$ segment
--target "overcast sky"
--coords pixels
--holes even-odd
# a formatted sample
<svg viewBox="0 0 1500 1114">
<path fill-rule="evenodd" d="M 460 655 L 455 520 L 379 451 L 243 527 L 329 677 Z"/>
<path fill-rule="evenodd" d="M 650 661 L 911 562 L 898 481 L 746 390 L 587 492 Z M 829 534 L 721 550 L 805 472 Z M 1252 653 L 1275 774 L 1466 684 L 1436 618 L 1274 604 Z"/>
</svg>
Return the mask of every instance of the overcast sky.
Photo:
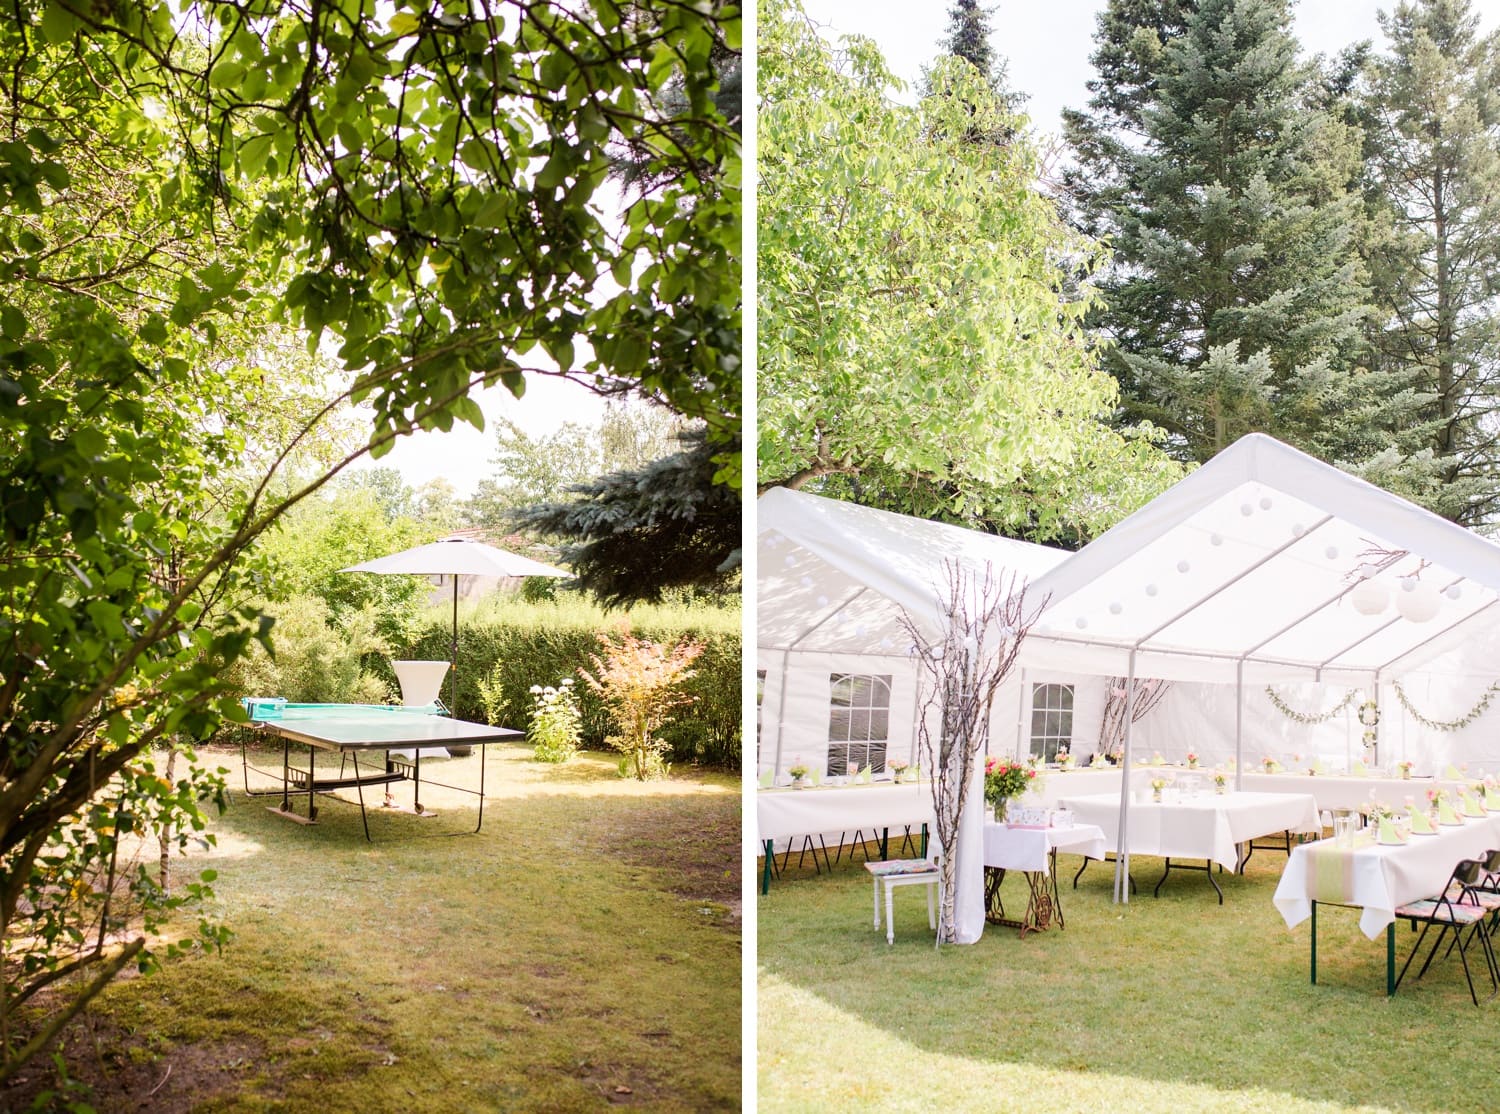
<svg viewBox="0 0 1500 1114">
<path fill-rule="evenodd" d="M 1088 94 L 1085 84 L 1094 74 L 1088 60 L 1098 12 L 1106 6 L 1098 0 L 1001 0 L 991 19 L 994 46 L 1007 60 L 1010 87 L 1029 96 L 1026 109 L 1038 131 L 1059 133 L 1062 108 L 1085 108 Z M 942 52 L 937 41 L 947 34 L 949 1 L 945 0 L 803 0 L 808 16 L 834 34 L 862 34 L 877 41 L 892 71 L 912 86 L 919 79 L 921 68 Z M 1393 8 L 1393 0 L 1304 0 L 1294 4 L 1295 30 L 1305 52 L 1332 54 L 1363 38 L 1383 42 L 1376 12 Z M 1480 0 L 1474 6 L 1485 30 L 1500 26 L 1500 2 Z"/>
</svg>

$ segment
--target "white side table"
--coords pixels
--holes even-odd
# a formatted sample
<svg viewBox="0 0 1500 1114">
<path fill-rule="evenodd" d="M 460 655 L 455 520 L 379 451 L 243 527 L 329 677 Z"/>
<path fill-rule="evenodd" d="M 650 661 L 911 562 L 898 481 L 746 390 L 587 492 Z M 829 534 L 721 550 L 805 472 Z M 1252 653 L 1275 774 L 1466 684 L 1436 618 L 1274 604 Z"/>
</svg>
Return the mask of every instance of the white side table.
<svg viewBox="0 0 1500 1114">
<path fill-rule="evenodd" d="M 864 863 L 873 878 L 874 886 L 874 927 L 878 931 L 881 926 L 881 892 L 884 888 L 887 944 L 894 944 L 893 907 L 893 892 L 896 886 L 926 884 L 929 921 L 929 927 L 936 931 L 936 901 L 941 899 L 941 872 L 938 862 L 928 859 L 908 859 Z"/>
</svg>

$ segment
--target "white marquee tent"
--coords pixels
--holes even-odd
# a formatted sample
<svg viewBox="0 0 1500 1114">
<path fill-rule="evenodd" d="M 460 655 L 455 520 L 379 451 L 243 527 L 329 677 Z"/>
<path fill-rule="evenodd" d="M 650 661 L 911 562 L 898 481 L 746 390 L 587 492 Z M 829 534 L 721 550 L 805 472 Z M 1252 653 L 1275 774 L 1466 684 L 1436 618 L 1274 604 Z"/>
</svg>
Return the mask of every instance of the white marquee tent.
<svg viewBox="0 0 1500 1114">
<path fill-rule="evenodd" d="M 900 606 L 933 623 L 943 558 L 978 569 L 988 562 L 1030 577 L 1029 602 L 1047 602 L 1022 651 L 1026 667 L 1236 685 L 1242 699 L 1245 684 L 1309 681 L 1373 687 L 1464 651 L 1500 618 L 1500 546 L 1264 435 L 1249 435 L 1074 555 L 882 514 L 784 491 L 769 491 L 759 502 L 758 648 L 763 665 L 790 653 L 836 650 L 906 661 L 896 616 Z M 976 940 L 982 928 L 982 873 L 967 830 L 960 835 L 959 938 Z M 1123 898 L 1124 862 L 1117 877 L 1117 893 Z"/>
</svg>

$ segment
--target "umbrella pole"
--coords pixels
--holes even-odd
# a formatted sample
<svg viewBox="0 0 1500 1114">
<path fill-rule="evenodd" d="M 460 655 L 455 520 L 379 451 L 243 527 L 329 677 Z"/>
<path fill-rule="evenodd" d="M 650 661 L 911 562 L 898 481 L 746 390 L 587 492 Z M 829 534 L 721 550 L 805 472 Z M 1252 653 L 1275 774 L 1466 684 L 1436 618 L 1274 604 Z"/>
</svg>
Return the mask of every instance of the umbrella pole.
<svg viewBox="0 0 1500 1114">
<path fill-rule="evenodd" d="M 458 610 L 458 594 L 459 576 L 456 572 L 453 577 L 453 590 L 452 633 L 450 645 L 450 671 L 452 682 L 450 691 L 451 695 L 450 714 L 457 718 L 458 674 L 457 654 Z"/>
</svg>

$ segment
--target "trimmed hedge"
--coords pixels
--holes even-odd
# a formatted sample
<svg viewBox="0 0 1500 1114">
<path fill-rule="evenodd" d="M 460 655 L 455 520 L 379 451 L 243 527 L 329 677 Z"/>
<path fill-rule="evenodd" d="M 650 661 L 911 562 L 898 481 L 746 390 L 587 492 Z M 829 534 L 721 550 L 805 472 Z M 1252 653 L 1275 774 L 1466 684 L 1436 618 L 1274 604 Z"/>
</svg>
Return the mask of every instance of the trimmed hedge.
<svg viewBox="0 0 1500 1114">
<path fill-rule="evenodd" d="M 459 676 L 455 716 L 483 721 L 486 714 L 478 683 L 500 665 L 503 697 L 499 720 L 508 727 L 530 728 L 531 685 L 555 685 L 571 676 L 581 713 L 584 745 L 592 749 L 606 749 L 606 736 L 617 733 L 609 711 L 579 677 L 579 667 L 590 666 L 590 654 L 599 651 L 597 632 L 612 625 L 573 609 L 517 608 L 514 613 L 459 620 Z M 702 641 L 706 649 L 695 664 L 696 675 L 683 686 L 696 702 L 681 708 L 659 735 L 671 745 L 670 761 L 739 768 L 741 752 L 741 636 L 737 626 L 729 630 L 722 615 L 697 623 L 664 625 L 648 622 L 632 623 L 632 633 L 657 642 L 674 643 L 686 635 Z M 452 629 L 450 620 L 428 622 L 397 657 L 424 660 L 447 660 Z M 376 657 L 368 665 L 396 684 L 387 662 Z"/>
</svg>

